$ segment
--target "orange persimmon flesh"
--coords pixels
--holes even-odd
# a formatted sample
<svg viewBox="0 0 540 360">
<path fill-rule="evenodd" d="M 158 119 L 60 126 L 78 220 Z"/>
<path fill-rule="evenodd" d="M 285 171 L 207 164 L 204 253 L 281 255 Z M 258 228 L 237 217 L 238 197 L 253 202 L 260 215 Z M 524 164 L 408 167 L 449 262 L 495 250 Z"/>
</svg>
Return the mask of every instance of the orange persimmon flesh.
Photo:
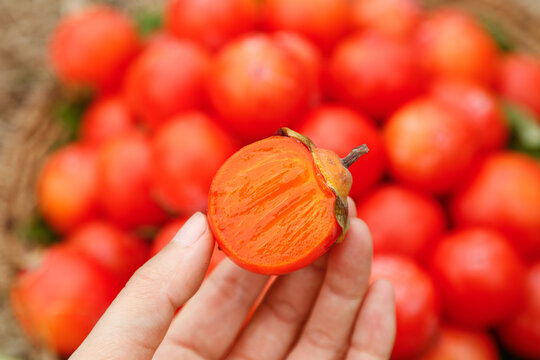
<svg viewBox="0 0 540 360">
<path fill-rule="evenodd" d="M 342 229 L 336 219 L 334 207 L 337 196 L 328 185 L 327 181 L 315 163 L 313 155 L 305 144 L 294 138 L 282 136 L 273 136 L 244 147 L 227 160 L 215 176 L 209 193 L 208 214 L 210 226 L 220 248 L 234 261 L 245 269 L 262 274 L 284 274 L 306 266 L 325 253 L 341 234 Z"/>
</svg>

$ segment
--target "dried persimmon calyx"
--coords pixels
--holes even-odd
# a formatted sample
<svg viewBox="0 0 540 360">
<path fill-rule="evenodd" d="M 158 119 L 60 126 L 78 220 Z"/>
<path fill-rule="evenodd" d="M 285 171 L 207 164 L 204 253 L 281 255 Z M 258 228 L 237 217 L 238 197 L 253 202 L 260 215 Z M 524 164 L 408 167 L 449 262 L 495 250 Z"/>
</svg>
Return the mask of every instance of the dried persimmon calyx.
<svg viewBox="0 0 540 360">
<path fill-rule="evenodd" d="M 287 128 L 281 128 L 277 134 L 244 147 L 228 159 L 215 176 L 209 194 L 208 211 L 209 223 L 219 246 L 235 262 L 246 269 L 263 274 L 281 274 L 296 270 L 311 263 L 327 251 L 331 245 L 342 240 L 348 226 L 347 197 L 352 184 L 352 177 L 346 167 L 368 150 L 365 146 L 359 147 L 343 160 L 331 151 L 317 148 L 310 139 Z"/>
</svg>

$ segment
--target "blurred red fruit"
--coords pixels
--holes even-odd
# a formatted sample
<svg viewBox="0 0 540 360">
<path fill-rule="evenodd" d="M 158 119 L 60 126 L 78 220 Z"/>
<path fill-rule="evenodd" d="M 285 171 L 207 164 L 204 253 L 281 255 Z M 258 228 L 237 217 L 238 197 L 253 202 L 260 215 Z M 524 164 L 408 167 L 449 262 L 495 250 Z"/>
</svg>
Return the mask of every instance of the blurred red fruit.
<svg viewBox="0 0 540 360">
<path fill-rule="evenodd" d="M 451 211 L 453 219 L 457 225 L 483 225 L 492 227 L 505 234 L 509 241 L 527 258 L 534 258 L 540 254 L 540 164 L 533 158 L 523 154 L 508 152 L 500 152 L 489 157 L 482 163 L 473 177 L 455 197 L 451 205 Z"/>
<path fill-rule="evenodd" d="M 41 170 L 37 182 L 37 194 L 38 206 L 41 213 L 52 227 L 59 232 L 64 233 L 72 229 L 96 215 L 97 211 L 97 197 L 98 193 L 97 180 L 97 164 L 95 151 L 80 144 L 66 146 L 51 155 Z"/>
<path fill-rule="evenodd" d="M 52 37 L 49 51 L 52 64 L 61 80 L 69 84 L 88 85 L 102 89 L 108 89 L 115 86 L 121 78 L 121 74 L 128 63 L 136 53 L 139 47 L 135 26 L 128 17 L 116 10 L 105 6 L 93 6 L 79 13 L 65 18 L 57 27 Z"/>
<path fill-rule="evenodd" d="M 135 126 L 135 119 L 127 105 L 121 97 L 116 95 L 99 98 L 94 101 L 86 111 L 81 121 L 80 136 L 81 140 L 90 144 L 96 145 L 100 145 L 108 140 L 117 136 L 134 130 Z"/>
<path fill-rule="evenodd" d="M 380 119 L 389 115 L 399 107 L 419 93 L 423 82 L 422 75 L 417 65 L 417 55 L 411 47 L 405 41 L 394 39 L 373 33 L 359 33 L 348 38 L 338 45 L 331 56 L 329 64 L 329 80 L 334 96 L 339 100 L 354 106 L 359 110 L 375 118 Z"/>
<path fill-rule="evenodd" d="M 124 90 L 127 103 L 138 116 L 151 127 L 155 127 L 175 115 L 184 111 L 191 110 L 201 107 L 205 101 L 204 83 L 206 79 L 209 62 L 209 56 L 202 48 L 190 42 L 178 40 L 168 37 L 164 37 L 151 43 L 138 58 L 133 61 L 128 70 L 125 81 Z"/>
<path fill-rule="evenodd" d="M 540 121 L 540 60 L 529 55 L 517 53 L 506 56 L 501 62 L 498 75 L 498 84 L 499 90 L 503 96 L 517 103 L 526 107 L 537 115 L 538 120 Z"/>
<path fill-rule="evenodd" d="M 176 116 L 158 130 L 152 140 L 153 158 L 152 162 L 153 190 L 158 201 L 167 209 L 186 215 L 206 209 L 207 196 L 213 176 L 226 159 L 236 150 L 237 146 L 231 136 L 215 125 L 211 118 L 202 113 L 194 112 Z"/>
<path fill-rule="evenodd" d="M 43 345 L 63 356 L 69 356 L 82 342 L 114 298 L 120 288 L 113 275 L 85 256 L 72 249 L 57 246 L 48 250 L 41 265 L 35 269 L 24 271 L 17 277 L 11 290 L 11 302 L 13 310 L 22 327 L 37 344 Z"/>
<path fill-rule="evenodd" d="M 453 322 L 463 326 L 483 328 L 500 324 L 516 313 L 523 300 L 525 267 L 515 251 L 504 237 L 498 233 L 487 228 L 466 228 L 450 234 L 443 238 L 435 250 L 432 258 L 431 267 L 433 280 L 439 291 L 446 315 Z"/>
<path fill-rule="evenodd" d="M 383 185 L 357 203 L 357 209 L 358 217 L 367 223 L 372 235 L 374 252 L 376 254 L 393 253 L 411 257 L 420 262 L 424 260 L 428 252 L 432 248 L 442 235 L 446 227 L 446 220 L 442 206 L 434 199 L 428 196 L 397 185 Z"/>
<path fill-rule="evenodd" d="M 446 78 L 441 78 L 433 84 L 431 91 L 432 96 L 454 110 L 459 111 L 465 120 L 473 129 L 475 136 L 480 148 L 486 152 L 501 149 L 506 145 L 508 137 L 508 128 L 498 101 L 494 94 L 481 85 L 472 81 Z"/>
<path fill-rule="evenodd" d="M 494 79 L 498 57 L 497 47 L 490 35 L 480 26 L 472 16 L 458 10 L 450 9 L 439 9 L 430 13 L 420 25 L 417 33 L 418 51 L 417 58 L 421 61 L 428 72 L 434 75 L 458 77 L 474 80 L 491 85 Z"/>
<path fill-rule="evenodd" d="M 529 268 L 526 280 L 526 302 L 524 307 L 522 307 L 515 317 L 501 327 L 498 332 L 503 344 L 514 353 L 528 359 L 536 359 L 540 358 L 540 262 L 538 261 Z"/>
<path fill-rule="evenodd" d="M 456 112 L 431 98 L 422 98 L 409 103 L 394 114 L 385 126 L 383 134 L 389 159 L 391 172 L 397 180 L 424 191 L 440 194 L 455 189 L 466 176 L 474 162 L 477 150 L 477 141 L 472 130 L 465 124 L 465 120 Z"/>
<path fill-rule="evenodd" d="M 363 115 L 345 107 L 326 105 L 318 108 L 308 115 L 306 119 L 299 129 L 300 133 L 309 137 L 318 147 L 333 150 L 341 157 L 345 157 L 353 148 L 365 143 L 369 149 L 369 153 L 361 158 L 349 168 L 354 179 L 350 195 L 354 197 L 360 196 L 379 182 L 386 168 L 386 158 L 383 140 L 379 131 L 373 122 Z"/>
<path fill-rule="evenodd" d="M 353 2 L 353 20 L 354 24 L 357 29 L 364 29 L 373 30 L 389 36 L 404 38 L 410 37 L 416 28 L 421 18 L 421 7 L 417 0 L 357 0 Z"/>
<path fill-rule="evenodd" d="M 264 13 L 266 26 L 271 30 L 282 30 L 296 32 L 306 37 L 312 41 L 322 49 L 326 51 L 330 50 L 335 43 L 351 28 L 351 17 L 350 13 L 351 7 L 348 0 L 267 0 L 265 2 Z"/>
<path fill-rule="evenodd" d="M 305 57 L 295 48 L 283 43 L 282 38 L 275 38 L 265 34 L 254 34 L 230 43 L 218 54 L 213 64 L 208 84 L 210 99 L 216 111 L 235 132 L 246 140 L 254 140 L 271 135 L 282 126 L 292 126 L 316 96 L 317 89 L 309 86 L 313 81 L 312 67 L 306 67 Z"/>
<path fill-rule="evenodd" d="M 169 0 L 166 13 L 166 26 L 169 31 L 177 37 L 187 39 L 198 43 L 211 49 L 217 49 L 232 39 L 255 28 L 258 22 L 259 8 L 259 1 L 255 0 L 222 0 L 218 1 L 210 0 Z"/>
<path fill-rule="evenodd" d="M 103 221 L 93 221 L 83 225 L 70 234 L 65 240 L 65 245 L 80 252 L 86 256 L 94 260 L 112 273 L 117 278 L 119 285 L 124 285 L 136 270 L 145 263 L 149 256 L 148 247 L 142 240 L 134 237 L 111 224 Z"/>
<path fill-rule="evenodd" d="M 152 151 L 149 140 L 139 133 L 132 132 L 120 136 L 104 144 L 99 151 L 98 178 L 99 190 L 99 201 L 106 216 L 119 226 L 129 228 L 136 228 L 161 224 L 168 218 L 164 210 L 160 208 L 151 196 L 152 162 Z"/>
<path fill-rule="evenodd" d="M 419 355 L 430 345 L 434 342 L 439 328 L 439 317 L 437 296 L 431 280 L 425 272 L 413 262 L 407 258 L 395 255 L 380 255 L 374 257 L 371 276 L 372 280 L 383 278 L 392 282 L 395 293 L 396 315 L 396 337 L 392 357 L 394 359 L 412 358 Z"/>
<path fill-rule="evenodd" d="M 444 326 L 436 343 L 425 355 L 419 359 L 424 360 L 498 360 L 500 359 L 497 347 L 493 339 L 488 333 L 484 332 L 446 326 Z"/>
</svg>

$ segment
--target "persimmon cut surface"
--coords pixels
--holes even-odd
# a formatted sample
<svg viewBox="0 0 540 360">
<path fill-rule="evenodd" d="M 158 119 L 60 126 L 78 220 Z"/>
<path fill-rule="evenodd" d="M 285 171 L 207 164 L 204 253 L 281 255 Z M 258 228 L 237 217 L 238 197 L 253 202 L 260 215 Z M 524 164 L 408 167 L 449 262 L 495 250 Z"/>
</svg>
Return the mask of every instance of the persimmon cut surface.
<svg viewBox="0 0 540 360">
<path fill-rule="evenodd" d="M 335 210 L 336 195 L 328 185 L 327 181 L 315 163 L 313 155 L 305 144 L 296 139 L 282 136 L 273 136 L 243 148 L 228 159 L 214 178 L 209 195 L 208 213 L 211 228 L 221 249 L 234 261 L 241 266 L 251 271 L 266 274 L 282 274 L 296 270 L 311 263 L 323 254 L 336 241 L 342 230 L 336 219 Z"/>
</svg>

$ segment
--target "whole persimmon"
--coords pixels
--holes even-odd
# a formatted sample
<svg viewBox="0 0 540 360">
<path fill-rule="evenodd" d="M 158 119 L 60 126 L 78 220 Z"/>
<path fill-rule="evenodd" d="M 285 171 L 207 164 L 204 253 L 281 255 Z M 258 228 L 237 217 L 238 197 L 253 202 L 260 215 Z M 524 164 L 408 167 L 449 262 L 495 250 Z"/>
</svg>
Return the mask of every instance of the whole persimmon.
<svg viewBox="0 0 540 360">
<path fill-rule="evenodd" d="M 157 41 L 152 42 L 131 64 L 127 72 L 124 84 L 124 95 L 128 104 L 135 114 L 151 128 L 155 128 L 166 121 L 171 117 L 182 112 L 197 109 L 205 104 L 205 83 L 209 66 L 209 56 L 203 48 L 196 44 L 188 41 L 178 40 L 171 37 L 165 37 Z"/>
<path fill-rule="evenodd" d="M 466 178 L 475 162 L 477 151 L 477 141 L 471 128 L 467 126 L 464 118 L 458 112 L 431 98 L 420 98 L 409 103 L 397 111 L 389 120 L 383 130 L 383 135 L 389 160 L 391 174 L 400 182 L 426 192 L 437 194 L 447 193 L 455 189 Z"/>
<path fill-rule="evenodd" d="M 421 360 L 499 360 L 500 358 L 496 343 L 492 337 L 487 332 L 445 325 L 441 330 L 440 334 L 435 344 L 427 353 L 420 357 Z"/>
<path fill-rule="evenodd" d="M 66 17 L 57 27 L 52 35 L 49 52 L 51 63 L 61 80 L 68 84 L 87 85 L 100 89 L 109 89 L 116 86 L 121 77 L 123 71 L 129 62 L 136 54 L 139 48 L 138 39 L 135 27 L 131 20 L 124 14 L 112 8 L 102 5 L 90 7 L 76 14 Z"/>
<path fill-rule="evenodd" d="M 442 8 L 429 13 L 419 25 L 416 35 L 418 50 L 417 57 L 428 72 L 433 75 L 459 77 L 477 81 L 489 85 L 493 85 L 499 55 L 494 41 L 482 26 L 470 15 L 459 10 Z"/>
<path fill-rule="evenodd" d="M 210 49 L 217 49 L 232 39 L 242 34 L 255 29 L 259 21 L 260 5 L 258 0 L 222 0 L 218 1 L 210 0 L 169 0 L 166 12 L 166 27 L 168 31 L 179 38 L 194 41 Z"/>
<path fill-rule="evenodd" d="M 431 261 L 431 271 L 434 282 L 439 292 L 445 313 L 450 322 L 463 326 L 477 328 L 485 328 L 501 324 L 516 314 L 523 302 L 524 290 L 525 267 L 521 259 L 505 237 L 488 228 L 473 227 L 458 230 L 444 237 L 440 242 L 434 252 Z"/>
<path fill-rule="evenodd" d="M 145 263 L 149 256 L 148 247 L 145 242 L 110 223 L 100 220 L 96 220 L 87 223 L 79 227 L 67 236 L 63 243 L 67 246 L 80 252 L 86 256 L 92 259 L 110 271 L 117 278 L 119 285 L 124 285 L 137 269 Z"/>
<path fill-rule="evenodd" d="M 299 269 L 313 262 L 327 251 L 331 245 L 342 240 L 348 227 L 347 198 L 353 180 L 347 169 L 361 155 L 367 151 L 365 146 L 357 147 L 342 160 L 332 151 L 319 148 L 307 137 L 283 127 L 278 134 L 243 147 L 228 159 L 218 171 L 212 182 L 208 199 L 208 221 L 219 248 L 241 267 L 254 272 L 270 275 L 283 274 Z"/>
<path fill-rule="evenodd" d="M 62 356 L 68 357 L 83 341 L 112 301 L 120 289 L 114 276 L 98 264 L 77 251 L 63 246 L 57 246 L 47 250 L 42 262 L 37 268 L 22 271 L 16 278 L 11 289 L 11 303 L 15 315 L 21 325 L 33 341 L 37 344 L 43 345 Z"/>
<path fill-rule="evenodd" d="M 313 84 L 312 68 L 306 66 L 305 57 L 300 55 L 297 50 L 270 35 L 256 33 L 229 43 L 216 55 L 210 73 L 208 84 L 209 97 L 214 108 L 225 124 L 246 140 L 253 140 L 270 135 L 282 126 L 292 126 L 303 112 L 308 109 L 318 89 L 308 85 Z"/>
<path fill-rule="evenodd" d="M 469 80 L 454 78 L 442 78 L 435 81 L 431 88 L 431 93 L 433 97 L 449 107 L 461 113 L 467 124 L 473 128 L 476 140 L 479 144 L 480 151 L 488 152 L 501 149 L 506 145 L 508 138 L 509 130 L 500 105 L 496 95 L 490 91 L 487 87 L 473 81 Z"/>
<path fill-rule="evenodd" d="M 457 225 L 474 225 L 489 226 L 503 233 L 518 251 L 527 258 L 535 259 L 540 253 L 540 165 L 537 160 L 527 155 L 509 151 L 505 151 L 491 155 L 482 162 L 473 176 L 454 197 L 450 207 L 453 220 Z"/>
<path fill-rule="evenodd" d="M 518 53 L 508 55 L 502 59 L 498 69 L 498 86 L 499 90 L 504 97 L 526 107 L 531 111 L 536 114 L 537 118 L 540 119 L 540 60 L 530 55 Z"/>
<path fill-rule="evenodd" d="M 377 119 L 381 119 L 389 115 L 402 105 L 420 93 L 423 83 L 423 75 L 418 65 L 417 55 L 412 47 L 404 40 L 396 39 L 372 32 L 362 33 L 350 36 L 337 45 L 329 59 L 328 70 L 329 83 L 334 97 Z"/>
<path fill-rule="evenodd" d="M 41 170 L 37 182 L 37 196 L 38 208 L 49 224 L 57 231 L 61 233 L 67 232 L 86 221 L 96 216 L 98 212 L 98 199 L 97 160 L 96 153 L 92 148 L 79 144 L 73 144 L 60 149 L 51 155 Z"/>
<path fill-rule="evenodd" d="M 516 315 L 498 329 L 498 334 L 505 347 L 515 354 L 528 359 L 536 359 L 540 358 L 540 261 L 535 261 L 528 270 L 526 280 L 526 302 Z"/>
<path fill-rule="evenodd" d="M 153 200 L 151 192 L 153 159 L 150 141 L 142 134 L 134 131 L 117 137 L 108 141 L 100 148 L 98 156 L 98 172 L 99 202 L 106 217 L 119 226 L 130 229 L 134 229 L 162 224 L 167 218 L 167 213 Z"/>
<path fill-rule="evenodd" d="M 388 280 L 393 284 L 395 296 L 396 316 L 396 336 L 391 359 L 408 359 L 417 357 L 435 342 L 440 326 L 438 297 L 433 284 L 426 272 L 408 258 L 396 255 L 376 255 L 373 260 L 371 276 L 372 281 L 383 278 Z"/>
<path fill-rule="evenodd" d="M 264 20 L 266 27 L 270 30 L 281 30 L 295 32 L 300 34 L 308 38 L 325 51 L 330 50 L 335 43 L 351 28 L 351 7 L 348 0 L 268 0 L 264 2 Z"/>
<path fill-rule="evenodd" d="M 353 3 L 353 21 L 355 28 L 373 30 L 391 36 L 406 38 L 412 36 L 421 18 L 422 14 L 422 10 L 421 6 L 417 0 L 355 0 Z"/>
<path fill-rule="evenodd" d="M 135 126 L 135 120 L 134 116 L 124 100 L 120 95 L 111 95 L 98 98 L 93 101 L 82 117 L 79 136 L 82 141 L 91 144 L 99 146 L 108 140 L 117 136 L 134 130 Z"/>
<path fill-rule="evenodd" d="M 188 215 L 196 211 L 201 211 L 206 208 L 208 192 L 213 177 L 221 165 L 237 148 L 236 141 L 226 132 L 216 125 L 210 117 L 197 111 L 176 116 L 157 130 L 151 141 L 152 151 L 151 169 L 153 194 L 158 202 L 168 210 L 184 215 Z"/>
<path fill-rule="evenodd" d="M 188 219 L 189 218 L 179 218 L 171 221 L 163 227 L 159 231 L 154 238 L 151 249 L 151 256 L 154 256 L 160 251 L 171 241 Z M 223 251 L 220 251 L 216 244 L 213 252 L 207 272 L 206 277 L 211 273 L 214 269 L 226 256 Z"/>
<path fill-rule="evenodd" d="M 307 136 L 320 147 L 334 151 L 340 157 L 346 156 L 350 150 L 359 144 L 365 143 L 370 150 L 369 155 L 361 158 L 349 168 L 354 180 L 350 193 L 352 197 L 357 198 L 364 194 L 381 180 L 386 168 L 387 163 L 384 145 L 381 133 L 373 121 L 360 113 L 346 107 L 335 105 L 326 105 L 316 109 L 309 114 L 299 128 L 299 132 Z"/>
<path fill-rule="evenodd" d="M 423 263 L 427 255 L 437 242 L 446 228 L 446 218 L 443 208 L 433 197 L 395 184 L 389 184 L 377 188 L 357 203 L 357 213 L 359 218 L 366 222 L 372 235 L 374 254 L 393 253 L 413 258 Z"/>
</svg>

